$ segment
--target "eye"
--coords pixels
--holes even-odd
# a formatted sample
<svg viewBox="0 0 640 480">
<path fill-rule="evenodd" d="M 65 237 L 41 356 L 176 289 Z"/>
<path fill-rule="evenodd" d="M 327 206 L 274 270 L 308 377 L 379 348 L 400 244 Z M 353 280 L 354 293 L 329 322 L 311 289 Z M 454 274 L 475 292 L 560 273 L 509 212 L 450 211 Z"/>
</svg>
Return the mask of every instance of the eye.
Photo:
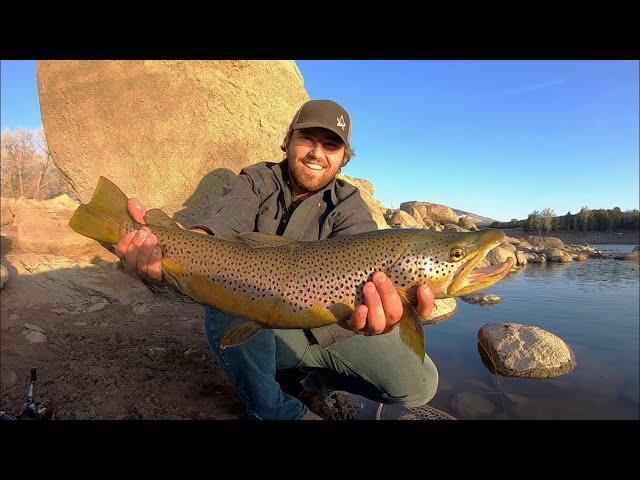
<svg viewBox="0 0 640 480">
<path fill-rule="evenodd" d="M 461 260 L 464 256 L 464 252 L 463 248 L 455 247 L 451 250 L 450 255 L 450 259 L 453 261 L 457 261 Z"/>
</svg>

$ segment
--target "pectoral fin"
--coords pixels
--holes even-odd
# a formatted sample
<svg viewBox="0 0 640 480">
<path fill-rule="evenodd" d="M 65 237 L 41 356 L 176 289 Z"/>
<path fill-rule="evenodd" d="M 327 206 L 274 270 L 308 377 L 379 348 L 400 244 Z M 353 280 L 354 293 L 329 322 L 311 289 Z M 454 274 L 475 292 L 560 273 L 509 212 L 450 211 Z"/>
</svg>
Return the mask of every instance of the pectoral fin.
<svg viewBox="0 0 640 480">
<path fill-rule="evenodd" d="M 401 341 L 411 349 L 419 358 L 422 364 L 424 362 L 425 353 L 424 336 L 424 332 L 422 323 L 417 313 L 412 305 L 408 303 L 403 303 L 404 308 L 403 315 L 400 321 L 400 335 Z"/>
<path fill-rule="evenodd" d="M 222 340 L 220 347 L 223 349 L 238 345 L 246 341 L 261 330 L 262 330 L 262 327 L 255 323 L 248 320 L 247 322 L 233 328 L 228 332 Z"/>
</svg>

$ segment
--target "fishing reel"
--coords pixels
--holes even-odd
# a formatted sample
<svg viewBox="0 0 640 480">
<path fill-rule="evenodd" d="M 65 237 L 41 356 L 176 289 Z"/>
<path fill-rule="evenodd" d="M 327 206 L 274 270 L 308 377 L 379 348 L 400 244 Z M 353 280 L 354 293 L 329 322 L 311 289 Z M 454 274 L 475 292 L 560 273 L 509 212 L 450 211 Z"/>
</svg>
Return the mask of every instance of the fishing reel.
<svg viewBox="0 0 640 480">
<path fill-rule="evenodd" d="M 22 406 L 20 413 L 16 416 L 11 415 L 3 411 L 0 411 L 0 421 L 27 420 L 51 420 L 55 417 L 53 410 L 43 404 L 34 402 L 34 398 L 35 386 L 37 381 L 36 368 L 31 368 L 31 382 L 26 397 L 26 401 Z"/>
</svg>

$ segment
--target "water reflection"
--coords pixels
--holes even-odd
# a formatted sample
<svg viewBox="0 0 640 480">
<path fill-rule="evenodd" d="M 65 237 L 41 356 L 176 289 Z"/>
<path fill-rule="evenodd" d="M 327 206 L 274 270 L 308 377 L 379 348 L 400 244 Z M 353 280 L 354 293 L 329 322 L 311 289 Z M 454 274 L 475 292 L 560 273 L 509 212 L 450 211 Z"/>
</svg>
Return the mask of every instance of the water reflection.
<svg viewBox="0 0 640 480">
<path fill-rule="evenodd" d="M 427 351 L 439 369 L 440 387 L 431 404 L 460 418 L 513 419 L 640 419 L 639 386 L 639 365 L 640 282 L 638 276 L 638 263 L 608 259 L 590 259 L 585 262 L 528 266 L 486 291 L 501 296 L 503 303 L 483 308 L 458 301 L 459 313 L 445 323 L 426 327 Z M 485 323 L 511 322 L 537 326 L 553 333 L 568 343 L 575 353 L 577 366 L 571 373 L 551 379 L 524 379 L 495 375 L 478 352 L 477 332 Z M 634 246 L 617 246 L 618 252 L 631 251 Z"/>
</svg>

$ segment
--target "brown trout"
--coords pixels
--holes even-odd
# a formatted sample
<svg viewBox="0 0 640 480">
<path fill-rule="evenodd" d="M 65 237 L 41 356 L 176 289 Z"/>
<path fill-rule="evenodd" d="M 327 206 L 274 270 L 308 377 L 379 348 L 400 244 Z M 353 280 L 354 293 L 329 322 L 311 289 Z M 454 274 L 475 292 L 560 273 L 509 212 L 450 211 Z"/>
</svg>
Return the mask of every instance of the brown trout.
<svg viewBox="0 0 640 480">
<path fill-rule="evenodd" d="M 512 259 L 492 267 L 473 269 L 506 236 L 502 231 L 454 232 L 437 232 L 421 229 L 390 229 L 306 242 L 255 232 L 238 234 L 231 240 L 192 232 L 181 228 L 160 209 L 151 209 L 146 214 L 147 227 L 156 235 L 163 254 L 161 265 L 164 277 L 177 290 L 197 302 L 250 321 L 231 330 L 222 341 L 223 349 L 241 343 L 263 328 L 312 328 L 345 321 L 351 316 L 356 305 L 364 301 L 362 287 L 376 271 L 384 271 L 395 285 L 403 302 L 404 313 L 399 323 L 401 340 L 424 361 L 424 336 L 422 323 L 415 310 L 418 284 L 427 283 L 437 299 L 465 295 L 492 285 L 505 277 L 513 265 Z M 106 244 L 116 245 L 128 231 L 142 228 L 128 215 L 126 195 L 108 179 L 101 177 L 90 203 L 79 206 L 70 221 L 70 227 L 78 233 Z"/>
</svg>

